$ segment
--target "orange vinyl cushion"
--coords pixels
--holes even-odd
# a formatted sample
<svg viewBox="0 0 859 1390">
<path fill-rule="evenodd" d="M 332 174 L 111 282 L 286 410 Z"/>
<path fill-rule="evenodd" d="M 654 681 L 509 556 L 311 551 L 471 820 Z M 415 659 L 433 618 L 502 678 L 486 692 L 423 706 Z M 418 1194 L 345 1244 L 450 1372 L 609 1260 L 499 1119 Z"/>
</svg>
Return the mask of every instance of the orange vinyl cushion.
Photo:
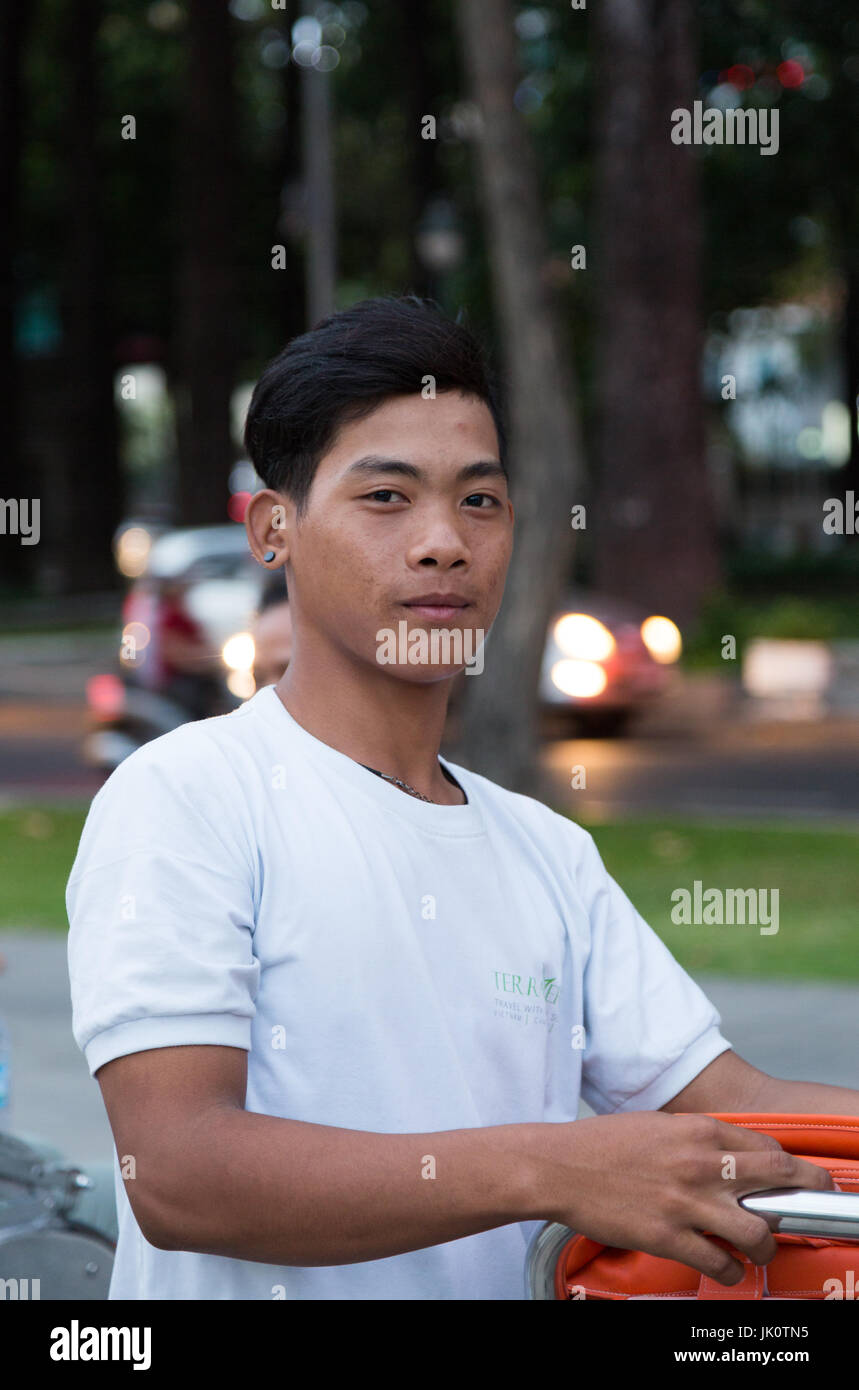
<svg viewBox="0 0 859 1390">
<path fill-rule="evenodd" d="M 563 1299 L 625 1300 L 631 1298 L 685 1298 L 731 1300 L 771 1298 L 804 1299 L 859 1298 L 859 1243 L 776 1233 L 777 1253 L 767 1266 L 758 1266 L 720 1237 L 711 1237 L 742 1260 L 747 1272 L 741 1283 L 726 1287 L 679 1262 L 637 1251 L 607 1247 L 578 1234 L 562 1250 L 556 1270 L 556 1295 Z M 714 1118 L 773 1136 L 788 1151 L 827 1168 L 838 1188 L 859 1193 L 859 1116 L 717 1113 Z"/>
</svg>

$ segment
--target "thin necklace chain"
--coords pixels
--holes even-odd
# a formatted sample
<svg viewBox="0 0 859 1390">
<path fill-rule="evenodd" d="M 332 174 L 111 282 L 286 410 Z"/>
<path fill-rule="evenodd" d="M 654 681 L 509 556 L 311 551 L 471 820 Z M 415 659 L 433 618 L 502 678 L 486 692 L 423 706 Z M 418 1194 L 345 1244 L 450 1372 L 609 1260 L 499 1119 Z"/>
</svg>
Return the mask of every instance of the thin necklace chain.
<svg viewBox="0 0 859 1390">
<path fill-rule="evenodd" d="M 433 800 L 418 791 L 402 780 L 382 772 L 378 770 L 362 764 L 365 768 L 402 789 L 408 793 L 430 804 L 436 804 Z"/>
</svg>

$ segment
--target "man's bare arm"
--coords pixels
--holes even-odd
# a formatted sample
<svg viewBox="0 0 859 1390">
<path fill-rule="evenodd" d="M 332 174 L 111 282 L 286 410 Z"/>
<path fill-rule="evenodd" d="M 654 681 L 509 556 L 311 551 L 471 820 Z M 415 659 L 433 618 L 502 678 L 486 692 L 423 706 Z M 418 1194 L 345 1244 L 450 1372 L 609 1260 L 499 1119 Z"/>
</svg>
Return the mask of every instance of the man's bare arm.
<svg viewBox="0 0 859 1390">
<path fill-rule="evenodd" d="M 668 1113 L 686 1112 L 733 1113 L 799 1113 L 859 1116 L 859 1091 L 819 1082 L 796 1081 L 772 1077 L 747 1062 L 730 1049 L 721 1054 L 695 1077 L 687 1087 L 661 1108 Z"/>
<path fill-rule="evenodd" d="M 783 1151 L 773 1139 L 698 1114 L 620 1113 L 567 1122 L 514 1124 L 415 1134 L 383 1134 L 312 1124 L 244 1111 L 248 1054 L 241 1048 L 190 1046 L 146 1050 L 113 1060 L 97 1071 L 123 1170 L 133 1155 L 136 1176 L 126 1178 L 129 1200 L 144 1237 L 157 1248 L 200 1252 L 278 1265 L 338 1265 L 381 1259 L 451 1241 L 518 1221 L 551 1219 L 600 1241 L 683 1261 L 720 1282 L 732 1284 L 744 1275 L 742 1264 L 704 1233 L 722 1237 L 759 1264 L 771 1259 L 777 1247 L 765 1220 L 739 1207 L 738 1195 L 781 1186 L 833 1187 L 826 1170 Z M 737 1155 L 736 1177 L 726 1179 L 722 1162 L 726 1148 Z"/>
<path fill-rule="evenodd" d="M 785 1080 L 768 1076 L 758 1096 L 758 1108 L 761 1112 L 820 1114 L 859 1116 L 859 1090 L 831 1085 L 827 1083 Z"/>
<path fill-rule="evenodd" d="M 416 1134 L 375 1133 L 302 1122 L 244 1111 L 248 1054 L 242 1049 L 211 1046 L 184 1046 L 148 1050 L 115 1059 L 96 1072 L 121 1160 L 132 1154 L 136 1176 L 125 1183 L 128 1197 L 143 1234 L 155 1247 L 196 1251 L 283 1265 L 338 1265 L 375 1259 L 452 1240 L 527 1218 L 531 1175 L 523 1124 Z"/>
</svg>

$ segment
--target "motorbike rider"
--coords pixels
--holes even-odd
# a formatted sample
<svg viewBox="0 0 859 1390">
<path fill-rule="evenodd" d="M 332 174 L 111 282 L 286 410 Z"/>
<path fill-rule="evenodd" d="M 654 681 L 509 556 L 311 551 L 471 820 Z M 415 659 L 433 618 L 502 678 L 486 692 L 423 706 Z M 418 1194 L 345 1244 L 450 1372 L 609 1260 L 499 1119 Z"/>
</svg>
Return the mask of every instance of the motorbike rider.
<svg viewBox="0 0 859 1390">
<path fill-rule="evenodd" d="M 141 659 L 126 667 L 130 679 L 170 699 L 187 711 L 189 719 L 201 719 L 220 712 L 223 701 L 219 653 L 211 648 L 200 625 L 189 613 L 185 599 L 190 586 L 184 579 L 171 579 L 162 582 L 154 592 L 131 596 L 124 615 L 127 630 L 132 621 L 143 621 L 149 632 L 149 640 L 139 653 Z M 140 613 L 131 611 L 131 603 L 142 607 Z"/>
</svg>

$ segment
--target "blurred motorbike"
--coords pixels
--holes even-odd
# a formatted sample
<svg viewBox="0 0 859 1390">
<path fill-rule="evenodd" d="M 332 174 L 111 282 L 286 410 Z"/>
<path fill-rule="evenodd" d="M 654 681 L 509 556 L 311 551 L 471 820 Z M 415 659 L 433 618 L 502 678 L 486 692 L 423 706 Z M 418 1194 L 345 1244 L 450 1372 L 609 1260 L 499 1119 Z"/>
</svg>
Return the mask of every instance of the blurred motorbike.
<svg viewBox="0 0 859 1390">
<path fill-rule="evenodd" d="M 249 551 L 244 527 L 237 525 L 188 528 L 151 536 L 139 525 L 125 527 L 114 544 L 119 569 L 133 580 L 123 604 L 117 671 L 97 673 L 86 683 L 89 724 L 83 750 L 84 761 L 109 775 L 122 760 L 145 743 L 189 721 L 229 712 L 254 693 L 254 642 L 248 630 L 259 596 L 262 576 Z"/>
<path fill-rule="evenodd" d="M 46 1159 L 28 1141 L 0 1132 L 0 1279 L 5 1297 L 21 1300 L 107 1300 L 115 1253 L 115 1243 L 106 1233 L 81 1220 L 77 1208 L 82 1194 L 93 1185 L 81 1169 L 61 1159 Z"/>
</svg>

